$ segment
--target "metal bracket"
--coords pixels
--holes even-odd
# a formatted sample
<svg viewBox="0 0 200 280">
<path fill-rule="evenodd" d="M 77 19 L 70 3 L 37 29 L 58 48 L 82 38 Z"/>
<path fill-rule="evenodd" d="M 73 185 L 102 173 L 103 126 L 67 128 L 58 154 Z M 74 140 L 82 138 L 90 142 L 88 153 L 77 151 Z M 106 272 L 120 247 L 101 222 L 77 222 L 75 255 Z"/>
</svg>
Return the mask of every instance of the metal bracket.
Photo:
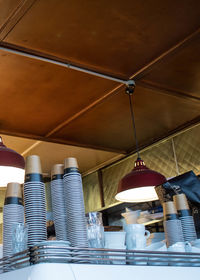
<svg viewBox="0 0 200 280">
<path fill-rule="evenodd" d="M 127 86 L 125 90 L 126 94 L 131 95 L 134 93 L 135 87 L 135 82 L 133 80 L 129 80 L 127 83 Z"/>
</svg>

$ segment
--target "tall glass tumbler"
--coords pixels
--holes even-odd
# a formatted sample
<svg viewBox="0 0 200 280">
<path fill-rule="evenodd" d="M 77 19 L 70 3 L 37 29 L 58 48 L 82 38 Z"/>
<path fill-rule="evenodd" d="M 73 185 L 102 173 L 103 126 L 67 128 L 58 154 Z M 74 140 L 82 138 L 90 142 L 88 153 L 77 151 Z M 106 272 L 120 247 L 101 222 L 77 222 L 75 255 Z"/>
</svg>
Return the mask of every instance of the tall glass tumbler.
<svg viewBox="0 0 200 280">
<path fill-rule="evenodd" d="M 104 248 L 104 229 L 102 219 L 102 213 L 98 212 L 90 212 L 86 214 L 87 229 L 87 233 L 88 237 L 89 247 L 94 248 Z"/>
<path fill-rule="evenodd" d="M 22 251 L 26 250 L 28 248 L 27 243 L 28 245 L 28 226 L 26 224 L 22 223 L 14 223 L 12 226 L 12 242 L 13 254 L 15 254 Z"/>
</svg>

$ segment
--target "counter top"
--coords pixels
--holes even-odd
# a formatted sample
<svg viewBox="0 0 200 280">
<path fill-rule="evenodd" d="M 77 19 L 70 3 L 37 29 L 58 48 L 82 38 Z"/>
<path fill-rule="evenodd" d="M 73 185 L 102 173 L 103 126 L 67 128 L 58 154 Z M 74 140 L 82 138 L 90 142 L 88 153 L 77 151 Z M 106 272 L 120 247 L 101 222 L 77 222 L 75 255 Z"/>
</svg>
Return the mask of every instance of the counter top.
<svg viewBox="0 0 200 280">
<path fill-rule="evenodd" d="M 106 279 L 113 280 L 130 279 L 145 280 L 149 279 L 160 280 L 175 280 L 179 279 L 184 280 L 193 279 L 198 279 L 200 272 L 200 267 L 184 267 L 150 266 L 107 265 L 80 264 L 41 263 L 17 270 L 1 274 L 0 276 L 0 280 L 43 280 L 99 280 Z"/>
</svg>

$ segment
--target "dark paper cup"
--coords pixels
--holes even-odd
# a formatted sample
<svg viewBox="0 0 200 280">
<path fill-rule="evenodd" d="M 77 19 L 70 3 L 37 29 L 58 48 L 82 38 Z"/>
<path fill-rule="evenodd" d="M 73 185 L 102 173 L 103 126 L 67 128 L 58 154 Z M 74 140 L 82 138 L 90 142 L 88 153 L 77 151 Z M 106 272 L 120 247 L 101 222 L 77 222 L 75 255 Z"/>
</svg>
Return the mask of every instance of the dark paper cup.
<svg viewBox="0 0 200 280">
<path fill-rule="evenodd" d="M 7 186 L 6 192 L 4 205 L 11 204 L 17 204 L 21 205 L 23 204 L 22 197 L 22 189 L 20 184 L 16 182 L 10 182 L 12 183 L 8 183 Z"/>
</svg>

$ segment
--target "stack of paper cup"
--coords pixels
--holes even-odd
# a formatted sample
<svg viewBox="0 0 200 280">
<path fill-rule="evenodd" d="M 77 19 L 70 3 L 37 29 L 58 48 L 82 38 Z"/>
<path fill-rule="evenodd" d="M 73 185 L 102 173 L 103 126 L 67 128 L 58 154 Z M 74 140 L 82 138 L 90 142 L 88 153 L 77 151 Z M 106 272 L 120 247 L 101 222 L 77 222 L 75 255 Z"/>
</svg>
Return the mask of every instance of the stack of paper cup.
<svg viewBox="0 0 200 280">
<path fill-rule="evenodd" d="M 52 200 L 53 216 L 55 228 L 56 235 L 56 239 L 58 240 L 62 240 L 67 241 L 67 219 L 65 202 L 64 197 L 63 175 L 64 171 L 64 165 L 62 164 L 57 164 L 52 167 L 51 176 L 51 190 Z"/>
<path fill-rule="evenodd" d="M 3 211 L 3 255 L 4 257 L 9 256 L 13 254 L 12 241 L 12 228 L 14 224 L 19 223 L 24 223 L 24 209 L 22 201 L 22 197 L 21 186 L 19 183 L 13 183 L 8 183 L 6 193 L 4 206 Z"/>
<path fill-rule="evenodd" d="M 66 207 L 67 225 L 67 235 L 68 239 L 73 247 L 88 247 L 87 229 L 86 224 L 85 213 L 83 193 L 82 183 L 82 179 L 78 169 L 77 159 L 73 158 L 66 158 L 64 164 L 64 175 L 63 179 L 64 183 L 64 190 Z"/>
<path fill-rule="evenodd" d="M 181 221 L 178 218 L 177 210 L 173 201 L 163 202 L 163 208 L 164 220 L 163 224 L 165 233 L 166 243 L 167 241 L 167 246 L 170 246 L 177 242 L 184 242 L 182 229 L 181 225 Z"/>
<path fill-rule="evenodd" d="M 186 196 L 182 193 L 183 194 L 174 195 L 173 198 L 175 204 L 178 212 L 179 218 L 181 222 L 184 240 L 185 241 L 192 241 L 197 239 L 197 235 L 196 232 L 193 218 L 190 211 Z"/>
<path fill-rule="evenodd" d="M 35 155 L 31 155 L 26 158 L 25 169 L 24 197 L 25 207 L 25 219 L 28 226 L 28 246 L 32 246 L 47 239 L 46 216 L 46 209 L 45 190 L 45 186 L 43 180 L 40 160 L 39 156 Z"/>
</svg>

